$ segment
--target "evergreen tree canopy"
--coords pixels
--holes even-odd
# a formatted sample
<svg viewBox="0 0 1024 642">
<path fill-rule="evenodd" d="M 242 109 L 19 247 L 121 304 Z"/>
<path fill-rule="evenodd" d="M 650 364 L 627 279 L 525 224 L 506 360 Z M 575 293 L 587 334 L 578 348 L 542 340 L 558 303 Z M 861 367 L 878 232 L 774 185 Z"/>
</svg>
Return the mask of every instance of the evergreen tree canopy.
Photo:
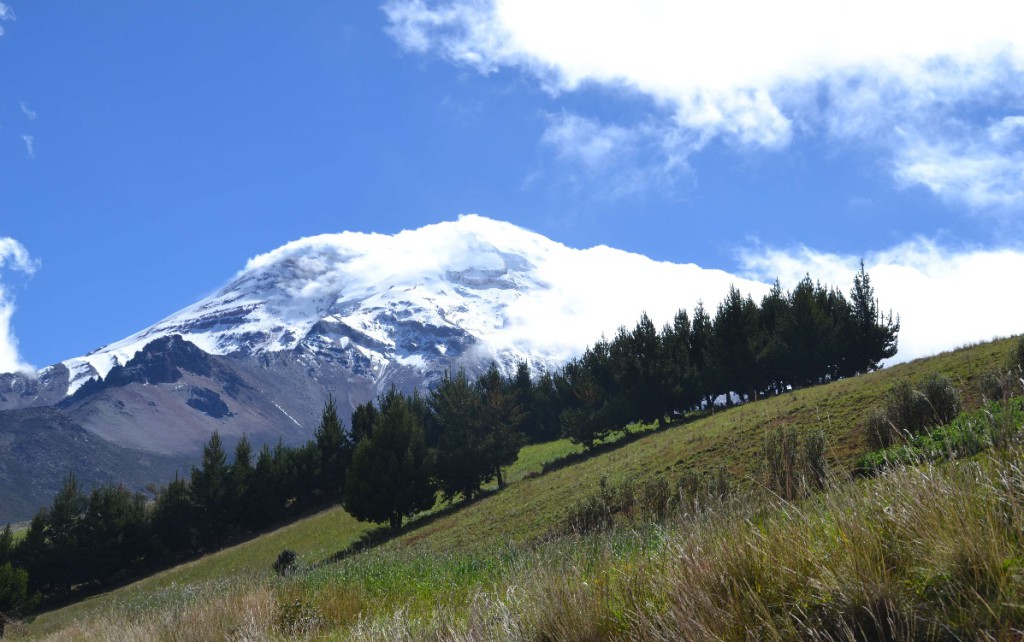
<svg viewBox="0 0 1024 642">
<path fill-rule="evenodd" d="M 202 542 L 212 546 L 222 539 L 224 530 L 228 523 L 228 516 L 231 504 L 229 471 L 226 455 L 219 433 L 215 431 L 203 448 L 201 466 L 192 468 L 189 487 L 192 501 L 196 507 L 198 520 L 197 526 Z"/>
<path fill-rule="evenodd" d="M 431 481 L 424 432 L 411 404 L 400 392 L 393 388 L 381 398 L 379 411 L 369 436 L 362 438 L 357 445 L 348 471 L 344 504 L 347 511 L 359 520 L 377 522 L 388 522 L 393 530 L 400 530 L 403 518 L 433 506 L 435 489 Z"/>
<path fill-rule="evenodd" d="M 493 477 L 493 469 L 485 454 L 487 426 L 484 421 L 481 397 L 470 382 L 463 368 L 453 376 L 448 372 L 431 392 L 428 403 L 431 415 L 433 453 L 433 472 L 446 499 L 450 501 L 459 494 L 469 501 L 478 493 L 482 484 Z"/>
<path fill-rule="evenodd" d="M 318 456 L 316 479 L 318 488 L 328 499 L 337 500 L 342 496 L 346 472 L 352 450 L 351 442 L 345 433 L 332 396 L 325 404 L 320 423 L 314 433 L 314 439 Z"/>
</svg>

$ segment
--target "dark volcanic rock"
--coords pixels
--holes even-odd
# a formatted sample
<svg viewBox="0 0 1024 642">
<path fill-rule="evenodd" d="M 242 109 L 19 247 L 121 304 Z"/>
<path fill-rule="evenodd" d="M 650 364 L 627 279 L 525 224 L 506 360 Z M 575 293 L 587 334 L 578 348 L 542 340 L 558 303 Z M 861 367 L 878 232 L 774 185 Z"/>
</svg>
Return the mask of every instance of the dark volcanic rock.
<svg viewBox="0 0 1024 642">
<path fill-rule="evenodd" d="M 67 391 L 69 376 L 67 367 L 62 363 L 42 371 L 36 376 L 19 373 L 0 373 L 0 410 L 53 405 L 60 401 Z"/>
<path fill-rule="evenodd" d="M 145 346 L 137 355 L 122 366 L 115 366 L 104 378 L 87 381 L 70 397 L 61 402 L 60 406 L 65 408 L 84 398 L 94 395 L 108 388 L 126 386 L 133 383 L 151 384 L 174 383 L 181 379 L 183 370 L 202 376 L 209 376 L 212 370 L 210 356 L 193 344 L 184 340 L 179 334 L 156 339 Z"/>
<path fill-rule="evenodd" d="M 233 416 L 229 408 L 219 394 L 207 388 L 192 388 L 190 396 L 186 403 L 191 407 L 196 409 L 214 418 L 220 418 Z"/>
<path fill-rule="evenodd" d="M 212 370 L 209 355 L 190 342 L 185 341 L 179 334 L 155 340 L 148 344 L 132 359 L 123 366 L 113 368 L 105 379 L 108 385 L 115 386 L 126 385 L 134 382 L 151 384 L 172 383 L 181 379 L 181 369 L 202 376 L 209 376 Z"/>
</svg>

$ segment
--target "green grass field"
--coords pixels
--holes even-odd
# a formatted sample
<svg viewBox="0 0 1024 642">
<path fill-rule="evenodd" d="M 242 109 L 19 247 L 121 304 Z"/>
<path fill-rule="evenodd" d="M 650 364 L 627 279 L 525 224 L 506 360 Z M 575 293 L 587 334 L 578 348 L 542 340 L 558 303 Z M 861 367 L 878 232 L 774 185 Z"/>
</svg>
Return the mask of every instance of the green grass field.
<svg viewBox="0 0 1024 642">
<path fill-rule="evenodd" d="M 982 401 L 976 383 L 980 373 L 1004 362 L 1016 342 L 1008 339 L 965 348 L 849 379 L 727 409 L 661 430 L 643 426 L 644 436 L 542 475 L 543 464 L 579 453 L 581 448 L 563 440 L 525 448 L 507 474 L 508 488 L 456 509 L 438 508 L 411 521 L 402 535 L 366 552 L 281 581 L 269 568 L 277 553 L 288 547 L 297 552 L 303 565 L 313 566 L 356 542 L 375 526 L 357 522 L 337 507 L 312 516 L 258 538 L 158 574 L 124 588 L 39 616 L 33 623 L 12 630 L 12 639 L 104 639 L 115 630 L 153 624 L 153 631 L 173 631 L 173 618 L 189 613 L 203 623 L 187 630 L 194 639 L 225 639 L 244 631 L 250 619 L 265 637 L 272 630 L 283 639 L 313 635 L 335 640 L 372 634 L 388 616 L 433 623 L 443 605 L 460 614 L 452 627 L 465 625 L 481 595 L 494 595 L 536 573 L 546 573 L 554 591 L 558 567 L 577 581 L 603 577 L 610 567 L 627 574 L 645 565 L 649 555 L 665 555 L 665 542 L 675 537 L 656 527 L 597 538 L 570 541 L 552 536 L 575 501 L 594 493 L 603 477 L 612 485 L 661 475 L 673 481 L 687 474 L 710 474 L 724 469 L 740 490 L 757 490 L 760 450 L 766 433 L 780 426 L 792 426 L 801 432 L 820 428 L 827 435 L 832 468 L 848 472 L 867 446 L 858 429 L 869 410 L 882 404 L 886 392 L 899 377 L 915 381 L 936 371 L 947 375 L 962 388 L 966 408 L 976 407 Z M 220 604 L 220 615 L 196 616 L 198 606 Z M 137 633 L 144 639 L 191 639 L 166 633 Z M 122 625 L 104 629 L 103 624 L 116 621 Z M 593 604 L 580 606 L 584 615 Z"/>
</svg>

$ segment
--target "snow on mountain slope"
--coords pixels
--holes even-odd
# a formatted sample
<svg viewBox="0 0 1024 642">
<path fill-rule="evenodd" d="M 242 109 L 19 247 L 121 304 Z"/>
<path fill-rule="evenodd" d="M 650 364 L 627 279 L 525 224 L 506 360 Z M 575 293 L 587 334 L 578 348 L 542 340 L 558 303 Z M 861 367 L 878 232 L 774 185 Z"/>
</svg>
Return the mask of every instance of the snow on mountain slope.
<svg viewBox="0 0 1024 642">
<path fill-rule="evenodd" d="M 343 361 L 369 378 L 380 379 L 391 366 L 424 369 L 437 362 L 457 363 L 461 359 L 497 359 L 505 369 L 520 358 L 541 366 L 553 366 L 578 353 L 602 334 L 612 334 L 619 325 L 631 325 L 645 309 L 657 323 L 667 322 L 679 307 L 689 307 L 701 299 L 713 306 L 724 296 L 730 283 L 756 296 L 768 289 L 764 283 L 738 280 L 725 272 L 662 262 L 602 246 L 584 250 L 572 249 L 514 225 L 466 214 L 457 220 L 390 235 L 345 232 L 300 239 L 250 260 L 244 270 L 218 292 L 140 332 L 81 357 L 64 361 L 70 373 L 69 396 L 90 379 L 105 376 L 116 365 L 123 365 L 152 340 L 177 333 L 210 354 L 258 355 L 278 351 L 300 351 L 315 360 L 322 357 Z"/>
</svg>

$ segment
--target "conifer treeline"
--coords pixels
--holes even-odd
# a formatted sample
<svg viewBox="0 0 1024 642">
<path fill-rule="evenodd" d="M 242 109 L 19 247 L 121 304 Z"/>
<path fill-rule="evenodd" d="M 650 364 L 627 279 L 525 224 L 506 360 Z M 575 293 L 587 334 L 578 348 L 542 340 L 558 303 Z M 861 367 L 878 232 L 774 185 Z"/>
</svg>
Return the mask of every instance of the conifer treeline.
<svg viewBox="0 0 1024 642">
<path fill-rule="evenodd" d="M 43 508 L 34 516 L 22 540 L 14 543 L 9 526 L 0 533 L 0 567 L 7 563 L 28 573 L 29 594 L 38 594 L 47 600 L 58 600 L 78 589 L 87 591 L 170 566 L 194 554 L 215 550 L 240 535 L 267 527 L 286 518 L 339 501 L 342 492 L 341 481 L 351 448 L 330 401 L 312 441 L 300 447 L 264 446 L 254 461 L 250 443 L 244 435 L 236 446 L 231 464 L 216 431 L 204 446 L 201 465 L 192 468 L 188 479 L 177 478 L 158 491 L 154 500 L 116 485 L 101 485 L 87 494 L 72 474 L 67 478 L 49 507 Z"/>
<path fill-rule="evenodd" d="M 759 304 L 732 287 L 713 316 L 699 303 L 691 316 L 683 309 L 659 331 L 645 313 L 632 330 L 622 327 L 611 341 L 603 338 L 556 373 L 542 376 L 532 387 L 529 428 L 526 433 L 533 439 L 556 438 L 560 434 L 588 447 L 635 421 L 662 422 L 676 413 L 710 406 L 723 397 L 728 405 L 739 399 L 750 400 L 877 369 L 881 361 L 896 354 L 899 319 L 881 314 L 863 263 L 855 278 L 849 301 L 837 288 L 827 288 L 806 277 L 791 291 L 785 292 L 777 282 Z"/>
</svg>

